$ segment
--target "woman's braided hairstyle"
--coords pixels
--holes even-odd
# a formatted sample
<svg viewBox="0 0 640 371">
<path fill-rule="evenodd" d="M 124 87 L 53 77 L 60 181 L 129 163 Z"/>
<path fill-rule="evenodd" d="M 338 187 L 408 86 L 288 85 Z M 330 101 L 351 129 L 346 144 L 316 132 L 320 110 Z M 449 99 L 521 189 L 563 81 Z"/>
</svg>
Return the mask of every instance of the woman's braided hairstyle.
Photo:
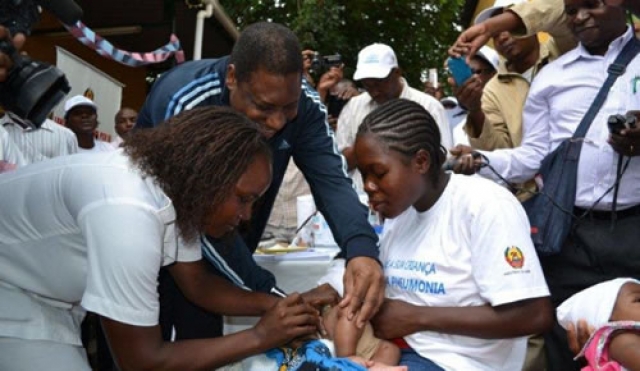
<svg viewBox="0 0 640 371">
<path fill-rule="evenodd" d="M 383 104 L 367 115 L 358 129 L 357 136 L 372 134 L 389 148 L 403 155 L 408 159 L 412 158 L 419 150 L 423 149 L 428 152 L 431 163 L 429 172 L 432 182 L 437 181 L 440 171 L 445 160 L 447 151 L 441 144 L 441 135 L 437 124 L 429 112 L 420 104 L 404 99 L 393 99 Z"/>
<path fill-rule="evenodd" d="M 152 129 L 136 130 L 123 145 L 124 150 L 145 175 L 151 176 L 171 200 L 176 211 L 176 222 L 180 235 L 187 240 L 195 239 L 199 232 L 203 231 L 209 214 L 223 203 L 233 190 L 238 180 L 258 155 L 265 155 L 271 163 L 271 151 L 266 139 L 261 133 L 258 125 L 239 113 L 227 107 L 202 107 L 183 112 L 171 118 L 164 124 Z"/>
</svg>

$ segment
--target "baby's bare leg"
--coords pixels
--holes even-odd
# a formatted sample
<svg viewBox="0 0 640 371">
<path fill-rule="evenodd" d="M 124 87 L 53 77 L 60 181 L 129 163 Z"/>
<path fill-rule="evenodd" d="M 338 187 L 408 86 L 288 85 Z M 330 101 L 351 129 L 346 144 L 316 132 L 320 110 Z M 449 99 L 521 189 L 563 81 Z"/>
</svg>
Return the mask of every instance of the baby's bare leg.
<svg viewBox="0 0 640 371">
<path fill-rule="evenodd" d="M 389 341 L 385 340 L 381 340 L 380 344 L 371 359 L 371 360 L 387 365 L 398 365 L 401 355 L 400 349 L 396 345 Z"/>
</svg>

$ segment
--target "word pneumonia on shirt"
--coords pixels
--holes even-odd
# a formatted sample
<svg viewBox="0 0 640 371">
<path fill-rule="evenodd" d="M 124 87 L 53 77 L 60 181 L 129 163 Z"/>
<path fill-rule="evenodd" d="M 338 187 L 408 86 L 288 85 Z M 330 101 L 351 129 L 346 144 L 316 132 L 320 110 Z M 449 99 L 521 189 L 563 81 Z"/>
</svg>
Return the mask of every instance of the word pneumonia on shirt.
<svg viewBox="0 0 640 371">
<path fill-rule="evenodd" d="M 406 291 L 417 292 L 425 294 L 440 295 L 446 295 L 446 291 L 443 283 L 435 281 L 427 281 L 418 279 L 401 277 L 393 276 L 387 276 L 387 286 L 392 287 L 398 288 Z"/>
</svg>

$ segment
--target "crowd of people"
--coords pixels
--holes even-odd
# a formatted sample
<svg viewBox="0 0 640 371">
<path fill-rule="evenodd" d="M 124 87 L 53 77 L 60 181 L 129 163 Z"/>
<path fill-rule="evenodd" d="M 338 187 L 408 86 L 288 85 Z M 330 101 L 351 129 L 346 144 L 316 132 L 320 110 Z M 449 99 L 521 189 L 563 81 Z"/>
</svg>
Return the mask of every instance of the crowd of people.
<svg viewBox="0 0 640 371">
<path fill-rule="evenodd" d="M 640 15 L 640 3 L 630 0 L 499 0 L 476 18 L 449 50 L 450 58 L 463 57 L 472 76 L 461 82 L 449 77 L 448 88 L 430 81 L 423 91 L 412 88 L 402 75 L 401 62 L 385 40 L 361 48 L 352 79 L 344 77 L 344 65 L 332 66 L 320 76 L 310 74 L 313 51 L 303 50 L 294 32 L 282 25 L 264 21 L 245 27 L 228 57 L 187 62 L 168 70 L 154 83 L 140 111 L 125 106 L 114 116 L 115 139 L 109 143 L 96 139 L 99 107 L 88 96 L 71 96 L 64 103 L 64 126 L 47 119 L 38 129 L 24 128 L 7 113 L 0 124 L 0 313 L 0 370 L 90 370 L 81 325 L 93 317 L 113 370 L 311 369 L 318 370 L 452 370 L 505 371 L 640 370 L 640 253 L 635 244 L 640 237 L 640 191 L 634 179 L 640 180 L 640 127 L 639 58 L 635 53 L 627 66 L 616 66 L 619 55 L 640 43 L 624 12 Z M 578 170 L 571 232 L 557 255 L 542 255 L 535 247 L 526 208 L 545 186 L 536 175 L 546 157 L 573 134 L 611 73 L 619 73 L 581 143 Z M 293 242 L 298 230 L 291 208 L 297 196 L 310 192 L 341 250 L 318 285 L 300 293 L 283 292 L 273 274 L 256 263 L 252 254 L 267 234 Z M 224 336 L 222 318 L 227 315 L 260 317 L 255 327 Z M 7 78 L 12 60 L 0 52 L 0 84 Z M 627 114 L 626 128 L 611 130 L 608 117 Z M 381 234 L 368 219 L 372 211 L 384 221 Z M 11 41 L 8 31 L 0 26 L 0 39 Z M 359 200 L 366 192 L 368 207 Z"/>
</svg>

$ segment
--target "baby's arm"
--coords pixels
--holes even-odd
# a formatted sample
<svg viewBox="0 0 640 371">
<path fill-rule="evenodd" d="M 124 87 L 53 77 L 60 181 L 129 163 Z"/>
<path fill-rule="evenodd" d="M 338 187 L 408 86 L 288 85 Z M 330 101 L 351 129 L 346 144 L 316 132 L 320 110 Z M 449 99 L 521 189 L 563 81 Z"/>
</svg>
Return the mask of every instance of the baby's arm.
<svg viewBox="0 0 640 371">
<path fill-rule="evenodd" d="M 629 371 L 640 371 L 640 333 L 626 331 L 617 335 L 615 334 L 609 345 L 609 352 L 610 358 L 618 362 Z"/>
</svg>

